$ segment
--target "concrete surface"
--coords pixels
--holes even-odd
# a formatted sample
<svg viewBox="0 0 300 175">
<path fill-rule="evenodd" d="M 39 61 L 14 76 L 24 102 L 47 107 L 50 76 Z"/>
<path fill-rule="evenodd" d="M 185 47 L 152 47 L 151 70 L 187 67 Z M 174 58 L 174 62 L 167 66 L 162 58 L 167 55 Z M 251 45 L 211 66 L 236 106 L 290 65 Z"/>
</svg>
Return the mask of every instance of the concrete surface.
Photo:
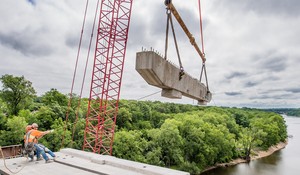
<svg viewBox="0 0 300 175">
<path fill-rule="evenodd" d="M 24 157 L 15 158 L 11 159 L 5 159 L 5 165 L 3 159 L 0 159 L 0 174 L 3 175 L 15 174 L 17 172 L 17 174 L 24 175 L 40 174 L 47 175 L 93 175 L 97 174 L 98 175 L 189 175 L 189 173 L 170 169 L 126 160 L 117 158 L 112 156 L 102 155 L 97 154 L 68 148 L 56 152 L 56 159 L 51 163 L 47 163 L 43 160 L 30 162 Z"/>
<path fill-rule="evenodd" d="M 136 69 L 139 74 L 143 77 L 148 84 L 158 87 L 162 89 L 162 96 L 170 98 L 182 98 L 182 95 L 193 99 L 198 100 L 198 104 L 206 104 L 211 101 L 211 97 L 212 97 L 211 93 L 207 91 L 207 87 L 202 83 L 198 80 L 185 73 L 180 80 L 179 77 L 180 69 L 171 63 L 169 62 L 153 51 L 144 51 L 136 53 Z"/>
</svg>

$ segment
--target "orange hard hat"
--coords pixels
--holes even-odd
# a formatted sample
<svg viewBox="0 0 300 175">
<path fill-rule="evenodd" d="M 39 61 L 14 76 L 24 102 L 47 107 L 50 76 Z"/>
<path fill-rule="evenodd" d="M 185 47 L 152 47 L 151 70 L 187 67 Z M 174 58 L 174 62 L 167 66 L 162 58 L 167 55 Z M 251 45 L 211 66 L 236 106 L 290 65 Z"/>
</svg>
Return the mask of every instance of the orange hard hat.
<svg viewBox="0 0 300 175">
<path fill-rule="evenodd" d="M 26 133 L 32 129 L 32 125 L 27 125 L 25 129 L 25 131 Z"/>
</svg>

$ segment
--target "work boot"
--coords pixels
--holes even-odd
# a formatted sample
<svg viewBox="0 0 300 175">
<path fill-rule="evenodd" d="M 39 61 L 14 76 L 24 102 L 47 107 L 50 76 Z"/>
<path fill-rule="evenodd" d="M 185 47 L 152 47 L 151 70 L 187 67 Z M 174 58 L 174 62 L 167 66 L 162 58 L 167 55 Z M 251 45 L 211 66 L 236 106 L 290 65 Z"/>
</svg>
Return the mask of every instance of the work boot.
<svg viewBox="0 0 300 175">
<path fill-rule="evenodd" d="M 44 162 L 46 163 L 51 163 L 53 161 L 49 159 Z"/>
<path fill-rule="evenodd" d="M 36 162 L 37 161 L 44 160 L 42 159 L 44 158 L 41 157 L 37 158 Z"/>
</svg>

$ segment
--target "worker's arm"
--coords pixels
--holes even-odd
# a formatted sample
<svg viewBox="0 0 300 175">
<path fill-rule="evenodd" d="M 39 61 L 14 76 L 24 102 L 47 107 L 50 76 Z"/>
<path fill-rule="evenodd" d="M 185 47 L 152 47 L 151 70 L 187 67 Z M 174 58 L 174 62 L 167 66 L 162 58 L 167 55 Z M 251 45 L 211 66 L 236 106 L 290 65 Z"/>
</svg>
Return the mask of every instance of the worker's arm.
<svg viewBox="0 0 300 175">
<path fill-rule="evenodd" d="M 40 133 L 36 136 L 38 139 L 49 133 L 53 132 L 55 130 L 48 130 L 43 132 L 41 131 L 37 131 Z"/>
</svg>

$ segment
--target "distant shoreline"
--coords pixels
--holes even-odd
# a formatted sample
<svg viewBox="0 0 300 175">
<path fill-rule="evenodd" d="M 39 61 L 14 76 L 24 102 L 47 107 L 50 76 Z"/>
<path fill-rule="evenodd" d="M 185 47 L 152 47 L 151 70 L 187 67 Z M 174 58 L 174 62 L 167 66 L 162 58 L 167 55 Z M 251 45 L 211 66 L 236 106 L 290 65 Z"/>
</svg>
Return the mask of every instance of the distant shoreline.
<svg viewBox="0 0 300 175">
<path fill-rule="evenodd" d="M 251 155 L 251 161 L 254 160 L 269 156 L 278 151 L 285 148 L 288 143 L 288 141 L 284 142 L 281 142 L 276 145 L 272 146 L 267 150 L 265 151 L 254 151 L 254 154 L 256 155 Z M 244 159 L 239 158 L 234 160 L 233 160 L 227 163 L 221 163 L 217 164 L 214 166 L 208 168 L 201 172 L 201 173 L 220 167 L 227 167 L 236 165 L 242 163 L 247 163 L 248 161 Z"/>
</svg>

